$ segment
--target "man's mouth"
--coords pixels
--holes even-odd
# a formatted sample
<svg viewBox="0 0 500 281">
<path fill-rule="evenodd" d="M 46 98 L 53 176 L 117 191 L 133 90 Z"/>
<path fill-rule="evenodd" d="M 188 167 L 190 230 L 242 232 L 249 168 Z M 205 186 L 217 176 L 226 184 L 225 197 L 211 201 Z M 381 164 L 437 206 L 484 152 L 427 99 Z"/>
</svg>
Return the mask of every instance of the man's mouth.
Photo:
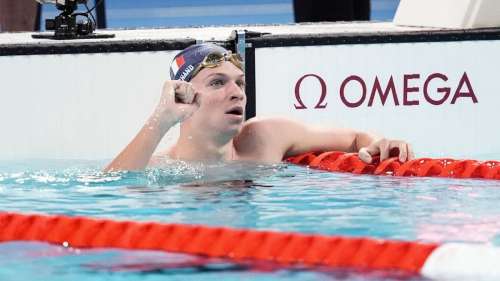
<svg viewBox="0 0 500 281">
<path fill-rule="evenodd" d="M 227 114 L 239 116 L 242 116 L 243 114 L 243 107 L 239 106 L 234 106 L 236 107 L 233 107 L 224 113 Z"/>
</svg>

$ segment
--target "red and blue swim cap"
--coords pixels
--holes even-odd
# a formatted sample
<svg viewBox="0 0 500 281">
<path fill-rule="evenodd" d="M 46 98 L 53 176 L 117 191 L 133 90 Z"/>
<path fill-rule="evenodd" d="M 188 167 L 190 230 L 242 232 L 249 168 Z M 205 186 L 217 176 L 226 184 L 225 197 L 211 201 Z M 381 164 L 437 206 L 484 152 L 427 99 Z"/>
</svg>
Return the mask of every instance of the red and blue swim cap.
<svg viewBox="0 0 500 281">
<path fill-rule="evenodd" d="M 170 69 L 170 76 L 171 80 L 178 80 L 185 81 L 189 82 L 192 78 L 193 71 L 202 63 L 206 56 L 212 53 L 219 53 L 223 54 L 229 52 L 224 48 L 212 43 L 203 43 L 190 46 L 183 50 L 178 54 L 174 58 L 171 64 Z"/>
</svg>

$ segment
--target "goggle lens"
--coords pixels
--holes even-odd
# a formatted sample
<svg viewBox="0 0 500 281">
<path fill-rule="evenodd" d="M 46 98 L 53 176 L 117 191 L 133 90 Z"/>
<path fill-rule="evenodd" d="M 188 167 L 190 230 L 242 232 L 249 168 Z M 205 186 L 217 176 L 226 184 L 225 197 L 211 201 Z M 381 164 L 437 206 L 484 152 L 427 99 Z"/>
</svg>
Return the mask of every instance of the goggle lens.
<svg viewBox="0 0 500 281">
<path fill-rule="evenodd" d="M 227 61 L 231 62 L 234 65 L 243 71 L 243 62 L 242 57 L 238 54 L 234 54 L 230 52 L 226 53 L 211 53 L 207 55 L 201 63 L 193 72 L 192 78 L 193 77 L 197 74 L 204 68 L 214 68 L 220 65 L 222 62 Z"/>
</svg>

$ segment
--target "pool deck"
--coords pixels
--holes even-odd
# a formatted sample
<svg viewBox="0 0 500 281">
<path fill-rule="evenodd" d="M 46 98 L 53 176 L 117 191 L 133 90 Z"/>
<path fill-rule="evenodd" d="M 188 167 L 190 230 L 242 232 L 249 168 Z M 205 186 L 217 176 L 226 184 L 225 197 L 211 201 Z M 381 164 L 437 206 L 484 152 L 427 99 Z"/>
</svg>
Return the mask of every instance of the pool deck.
<svg viewBox="0 0 500 281">
<path fill-rule="evenodd" d="M 33 39 L 30 32 L 10 33 L 0 33 L 0 47 L 12 45 L 47 45 L 100 42 L 134 41 L 177 40 L 193 39 L 207 41 L 218 41 L 227 40 L 233 30 L 245 30 L 274 35 L 305 36 L 303 35 L 332 35 L 381 34 L 402 34 L 416 32 L 446 31 L 448 29 L 437 28 L 397 26 L 390 22 L 344 22 L 330 23 L 326 22 L 324 23 L 290 24 L 284 25 L 245 25 L 223 26 L 205 26 L 185 28 L 132 29 L 102 30 L 98 30 L 97 33 L 102 34 L 115 34 L 115 37 L 110 39 L 93 39 L 63 40 Z M 47 32 L 43 34 L 51 34 L 51 32 Z"/>
</svg>

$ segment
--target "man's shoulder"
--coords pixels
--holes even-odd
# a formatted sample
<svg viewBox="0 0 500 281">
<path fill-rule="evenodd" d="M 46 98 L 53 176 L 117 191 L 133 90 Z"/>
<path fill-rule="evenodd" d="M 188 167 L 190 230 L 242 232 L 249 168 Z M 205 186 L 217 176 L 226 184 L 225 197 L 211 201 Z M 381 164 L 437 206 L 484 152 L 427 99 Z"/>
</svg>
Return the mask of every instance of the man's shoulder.
<svg viewBox="0 0 500 281">
<path fill-rule="evenodd" d="M 294 121 L 285 117 L 253 117 L 245 122 L 243 126 L 243 129 L 261 130 L 275 130 L 278 128 L 277 127 L 293 123 Z"/>
<path fill-rule="evenodd" d="M 289 138 L 288 127 L 293 123 L 290 119 L 277 117 L 268 117 L 264 118 L 252 118 L 245 122 L 240 133 L 235 138 L 234 144 L 239 153 L 245 155 L 251 155 L 251 157 L 261 159 L 272 159 L 272 161 L 279 161 L 288 147 Z"/>
<path fill-rule="evenodd" d="M 287 123 L 291 122 L 289 119 L 277 117 L 255 117 L 250 119 L 244 123 L 240 132 L 236 138 L 240 141 L 257 141 L 260 139 L 264 139 L 269 140 L 275 136 L 278 137 L 283 130 Z"/>
<path fill-rule="evenodd" d="M 266 142 L 272 141 L 274 139 L 280 139 L 287 138 L 289 134 L 294 132 L 296 127 L 299 123 L 291 119 L 283 117 L 270 117 L 260 118 L 255 117 L 250 119 L 244 123 L 242 128 L 240 132 L 237 137 L 237 139 L 242 140 L 253 141 L 266 140 Z"/>
</svg>

